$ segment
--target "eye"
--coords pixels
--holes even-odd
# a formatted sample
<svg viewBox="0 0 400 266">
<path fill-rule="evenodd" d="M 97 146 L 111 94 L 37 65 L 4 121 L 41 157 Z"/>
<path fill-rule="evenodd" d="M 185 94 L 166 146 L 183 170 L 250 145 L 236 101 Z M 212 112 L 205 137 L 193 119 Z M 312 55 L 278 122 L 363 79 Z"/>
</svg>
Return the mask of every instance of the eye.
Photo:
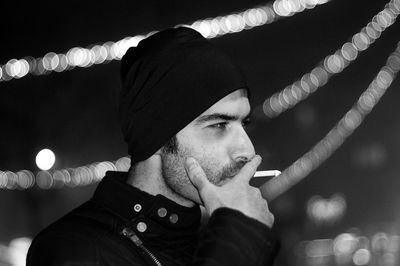
<svg viewBox="0 0 400 266">
<path fill-rule="evenodd" d="M 208 127 L 219 129 L 226 129 L 226 128 L 228 124 L 227 122 L 221 122 L 219 123 L 213 124 Z"/>
<path fill-rule="evenodd" d="M 251 123 L 251 122 L 250 118 L 247 118 L 243 120 L 242 123 L 243 128 L 247 128 Z"/>
</svg>

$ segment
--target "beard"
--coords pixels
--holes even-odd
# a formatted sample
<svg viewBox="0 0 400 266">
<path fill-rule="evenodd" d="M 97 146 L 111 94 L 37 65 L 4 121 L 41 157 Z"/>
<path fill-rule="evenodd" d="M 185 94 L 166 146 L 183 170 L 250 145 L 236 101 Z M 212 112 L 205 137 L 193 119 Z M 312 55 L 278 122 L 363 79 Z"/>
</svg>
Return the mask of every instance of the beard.
<svg viewBox="0 0 400 266">
<path fill-rule="evenodd" d="M 184 147 L 177 142 L 176 143 L 177 147 L 174 151 L 168 150 L 161 151 L 162 167 L 162 172 L 166 185 L 176 194 L 184 198 L 201 204 L 201 201 L 197 190 L 193 185 L 187 175 L 184 165 L 187 158 L 191 157 L 195 158 L 202 168 L 205 173 L 208 180 L 214 185 L 221 186 L 226 183 L 237 174 L 246 162 L 242 161 L 236 162 L 232 162 L 226 165 L 222 165 L 210 154 L 204 153 L 200 155 L 188 147 Z"/>
</svg>

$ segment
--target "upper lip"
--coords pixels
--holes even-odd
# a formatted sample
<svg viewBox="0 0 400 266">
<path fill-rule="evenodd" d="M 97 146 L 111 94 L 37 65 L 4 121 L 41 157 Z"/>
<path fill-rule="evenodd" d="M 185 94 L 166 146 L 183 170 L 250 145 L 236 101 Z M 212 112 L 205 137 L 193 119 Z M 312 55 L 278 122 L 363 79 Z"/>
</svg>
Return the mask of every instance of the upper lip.
<svg viewBox="0 0 400 266">
<path fill-rule="evenodd" d="M 232 178 L 236 176 L 239 172 L 240 171 L 237 171 L 229 175 L 228 176 L 228 177 Z"/>
</svg>

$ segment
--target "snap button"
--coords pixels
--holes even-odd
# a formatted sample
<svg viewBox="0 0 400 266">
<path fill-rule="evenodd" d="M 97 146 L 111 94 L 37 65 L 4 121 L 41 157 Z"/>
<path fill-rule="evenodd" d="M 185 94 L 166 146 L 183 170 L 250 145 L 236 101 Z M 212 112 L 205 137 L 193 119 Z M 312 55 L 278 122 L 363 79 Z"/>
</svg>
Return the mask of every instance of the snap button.
<svg viewBox="0 0 400 266">
<path fill-rule="evenodd" d="M 143 222 L 139 222 L 137 225 L 137 229 L 138 231 L 143 233 L 144 232 L 147 230 L 147 224 Z"/>
<path fill-rule="evenodd" d="M 167 214 L 167 212 L 166 208 L 159 208 L 157 212 L 159 217 L 165 217 Z"/>
<path fill-rule="evenodd" d="M 139 204 L 135 204 L 134 207 L 134 211 L 136 212 L 140 212 L 142 208 L 143 207 Z"/>
<path fill-rule="evenodd" d="M 178 215 L 176 214 L 171 214 L 169 218 L 170 222 L 175 224 L 176 222 L 177 224 L 178 219 Z"/>
</svg>

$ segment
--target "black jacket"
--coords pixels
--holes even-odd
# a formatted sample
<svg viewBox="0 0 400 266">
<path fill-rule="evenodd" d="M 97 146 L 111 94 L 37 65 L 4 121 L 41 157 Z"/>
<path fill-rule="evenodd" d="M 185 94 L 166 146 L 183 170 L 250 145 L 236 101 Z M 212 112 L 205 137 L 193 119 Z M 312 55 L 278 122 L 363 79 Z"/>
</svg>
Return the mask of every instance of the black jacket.
<svg viewBox="0 0 400 266">
<path fill-rule="evenodd" d="M 277 251 L 277 241 L 269 228 L 256 220 L 245 216 L 241 212 L 226 208 L 217 209 L 210 218 L 206 225 L 200 227 L 201 212 L 199 206 L 190 208 L 184 207 L 160 195 L 152 196 L 125 183 L 128 173 L 116 172 L 108 172 L 106 176 L 100 183 L 91 199 L 44 230 L 34 239 L 28 253 L 27 260 L 27 266 L 66 265 L 94 265 L 98 266 L 113 265 L 123 266 L 128 265 L 272 265 Z"/>
</svg>

